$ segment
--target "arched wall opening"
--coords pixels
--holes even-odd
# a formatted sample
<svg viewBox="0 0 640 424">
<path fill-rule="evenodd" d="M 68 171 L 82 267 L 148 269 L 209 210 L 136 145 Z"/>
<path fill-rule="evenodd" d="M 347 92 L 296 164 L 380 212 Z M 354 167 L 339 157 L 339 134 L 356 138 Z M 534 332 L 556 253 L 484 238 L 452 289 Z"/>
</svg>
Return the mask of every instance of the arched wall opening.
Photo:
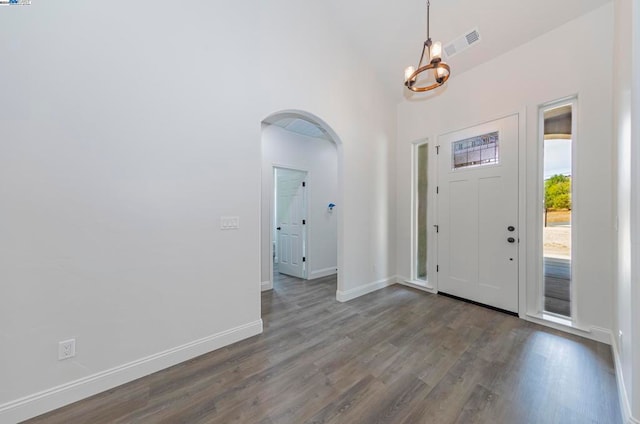
<svg viewBox="0 0 640 424">
<path fill-rule="evenodd" d="M 311 141 L 324 143 L 334 148 L 336 190 L 335 197 L 323 197 L 323 213 L 322 220 L 333 218 L 336 222 L 337 229 L 335 238 L 336 264 L 329 267 L 322 266 L 318 270 L 317 258 L 311 257 L 309 263 L 312 272 L 307 272 L 303 278 L 310 279 L 337 273 L 337 291 L 340 292 L 343 286 L 341 271 L 343 267 L 343 174 L 343 156 L 342 141 L 330 125 L 320 118 L 308 112 L 300 110 L 283 110 L 269 115 L 262 121 L 261 144 L 262 176 L 260 232 L 260 259 L 261 287 L 263 291 L 273 289 L 274 242 L 276 238 L 276 232 L 274 204 L 276 200 L 274 196 L 274 174 L 276 170 L 309 172 L 302 166 L 297 166 L 286 158 L 281 158 L 269 149 L 273 133 L 278 131 L 296 133 L 301 137 Z M 318 183 L 322 183 L 320 175 L 311 173 L 309 177 L 311 184 L 309 191 L 312 197 L 316 194 L 314 201 L 317 214 L 318 204 Z M 317 218 L 308 222 L 308 231 L 313 232 L 319 220 Z M 318 240 L 311 237 L 310 242 L 315 244 Z M 335 205 L 330 209 L 330 203 Z"/>
</svg>

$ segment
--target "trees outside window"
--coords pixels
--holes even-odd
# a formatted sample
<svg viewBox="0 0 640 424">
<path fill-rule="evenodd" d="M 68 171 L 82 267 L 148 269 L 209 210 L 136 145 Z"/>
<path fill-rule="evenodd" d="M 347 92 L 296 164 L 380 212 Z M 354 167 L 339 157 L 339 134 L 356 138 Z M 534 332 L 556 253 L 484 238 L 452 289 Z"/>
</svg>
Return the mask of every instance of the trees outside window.
<svg viewBox="0 0 640 424">
<path fill-rule="evenodd" d="M 553 175 L 545 181 L 545 210 L 554 209 L 564 209 L 571 210 L 571 177 L 563 175 Z"/>
</svg>

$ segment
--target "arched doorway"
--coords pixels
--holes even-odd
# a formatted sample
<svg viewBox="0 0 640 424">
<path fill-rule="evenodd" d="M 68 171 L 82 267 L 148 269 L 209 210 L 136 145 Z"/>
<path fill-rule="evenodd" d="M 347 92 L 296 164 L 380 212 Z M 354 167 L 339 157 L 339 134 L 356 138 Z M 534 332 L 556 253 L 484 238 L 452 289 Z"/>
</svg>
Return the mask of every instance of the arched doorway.
<svg viewBox="0 0 640 424">
<path fill-rule="evenodd" d="M 297 110 L 284 110 L 269 115 L 262 122 L 262 186 L 260 244 L 260 259 L 261 287 L 263 291 L 273 289 L 274 260 L 281 260 L 275 252 L 282 252 L 279 242 L 278 226 L 284 231 L 283 225 L 276 225 L 277 199 L 274 195 L 277 191 L 276 177 L 279 171 L 284 175 L 306 174 L 309 183 L 303 196 L 307 196 L 304 201 L 307 208 L 306 227 L 307 234 L 304 257 L 305 268 L 301 278 L 312 279 L 337 273 L 337 291 L 343 287 L 341 278 L 343 243 L 342 216 L 342 141 L 332 128 L 323 120 L 308 112 Z M 336 191 L 328 196 L 321 170 L 315 169 L 319 157 L 308 157 L 306 163 L 294 160 L 296 155 L 309 155 L 311 151 L 301 145 L 324 144 L 334 149 L 333 167 Z M 299 148 L 294 144 L 281 143 L 278 148 L 274 148 L 273 138 L 279 134 L 288 139 L 299 137 L 309 143 L 298 143 Z M 335 251 L 335 263 L 327 262 L 327 243 L 331 243 Z M 335 227 L 335 235 L 332 241 L 326 236 L 331 230 L 330 224 L 333 220 Z M 287 132 L 294 135 L 291 137 L 285 136 Z"/>
</svg>

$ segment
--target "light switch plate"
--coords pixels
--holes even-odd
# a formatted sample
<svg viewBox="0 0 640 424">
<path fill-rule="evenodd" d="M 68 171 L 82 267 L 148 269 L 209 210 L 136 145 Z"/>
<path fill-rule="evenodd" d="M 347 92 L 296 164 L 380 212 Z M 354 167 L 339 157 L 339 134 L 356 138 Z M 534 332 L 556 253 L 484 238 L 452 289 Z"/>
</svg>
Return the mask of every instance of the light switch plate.
<svg viewBox="0 0 640 424">
<path fill-rule="evenodd" d="M 228 230 L 239 229 L 239 217 L 237 216 L 224 216 L 220 218 L 220 228 L 223 230 Z"/>
</svg>

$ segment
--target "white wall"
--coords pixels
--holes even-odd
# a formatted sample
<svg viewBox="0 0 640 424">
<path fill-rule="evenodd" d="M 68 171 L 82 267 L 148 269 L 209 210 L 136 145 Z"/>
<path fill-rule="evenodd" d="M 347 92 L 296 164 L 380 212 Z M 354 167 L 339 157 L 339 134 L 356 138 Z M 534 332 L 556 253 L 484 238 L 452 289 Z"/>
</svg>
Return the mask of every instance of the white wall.
<svg viewBox="0 0 640 424">
<path fill-rule="evenodd" d="M 0 385 L 0 403 L 250 323 L 259 323 L 259 293 L 250 283 L 257 275 L 257 250 L 247 253 L 244 246 L 255 241 L 258 225 L 255 207 L 259 193 L 259 126 L 236 131 L 244 119 L 259 121 L 259 113 L 244 110 L 242 101 L 225 81 L 234 76 L 234 68 L 217 65 L 205 51 L 225 51 L 225 60 L 249 64 L 239 51 L 227 51 L 223 37 L 236 20 L 256 21 L 256 15 L 242 7 L 227 7 L 223 12 L 206 6 L 202 12 L 210 15 L 206 39 L 202 29 L 190 24 L 198 14 L 155 1 L 152 20 L 145 4 L 128 5 L 125 12 L 114 5 L 73 1 L 60 5 L 41 3 L 26 8 L 2 9 L 0 28 L 3 65 L 2 110 L 14 111 L 0 120 L 0 178 L 2 237 L 0 244 L 3 293 L 0 297 L 4 340 L 10 347 L 0 366 Z M 78 358 L 58 363 L 56 341 L 76 336 Z M 241 231 L 220 233 L 217 220 L 220 215 L 240 215 Z M 250 47 L 250 35 L 236 38 L 237 47 Z M 235 186 L 249 176 L 249 183 L 243 183 L 244 196 L 239 196 Z M 220 174 L 237 183 L 219 185 Z M 225 109 L 230 116 L 226 121 L 215 117 Z M 140 20 L 145 21 L 145 32 L 139 29 Z"/>
<path fill-rule="evenodd" d="M 321 4 L 310 5 L 290 0 L 273 0 L 256 5 L 239 2 L 182 2 L 144 0 L 126 4 L 73 0 L 62 2 L 36 2 L 30 7 L 5 7 L 0 14 L 0 109 L 0 291 L 0 421 L 15 422 L 260 331 L 259 219 L 260 215 L 260 121 L 275 111 L 295 108 L 310 111 L 327 120 L 344 141 L 344 198 L 335 202 L 343 206 L 344 264 L 339 264 L 345 290 L 357 289 L 395 274 L 394 251 L 393 163 L 394 107 L 379 91 L 376 76 L 358 71 L 367 68 L 334 29 Z M 56 342 L 72 337 L 77 338 L 77 357 L 58 362 Z M 220 216 L 240 216 L 240 230 L 220 231 Z"/>
<path fill-rule="evenodd" d="M 632 7 L 631 37 L 632 41 L 631 48 L 632 65 L 631 72 L 632 79 L 631 87 L 631 156 L 633 165 L 631 177 L 632 193 L 631 197 L 632 209 L 631 215 L 632 227 L 632 280 L 630 296 L 632 309 L 631 314 L 632 363 L 633 371 L 632 378 L 631 413 L 636 422 L 640 422 L 640 170 L 637 165 L 640 161 L 640 77 L 640 19 L 640 0 L 632 0 Z"/>
<path fill-rule="evenodd" d="M 202 3 L 196 8 L 177 7 L 175 2 L 141 1 L 123 6 L 107 2 L 68 1 L 63 3 L 37 2 L 28 7 L 5 7 L 0 14 L 1 109 L 9 112 L 0 116 L 0 282 L 0 310 L 2 357 L 0 364 L 0 406 L 14 400 L 113 369 L 116 373 L 54 395 L 40 403 L 1 412 L 0 422 L 12 422 L 13 413 L 41 412 L 42 405 L 67 401 L 199 353 L 261 331 L 257 249 L 258 231 L 260 113 L 227 81 L 235 79 L 237 68 L 253 65 L 244 52 L 252 48 L 256 31 L 237 34 L 230 45 L 227 34 L 236 31 L 238 25 L 257 26 L 258 15 L 248 7 L 230 2 L 224 8 Z M 77 357 L 61 362 L 57 360 L 57 342 L 70 338 L 77 339 Z M 239 215 L 241 227 L 238 231 L 219 231 L 219 216 Z M 149 360 L 132 369 L 117 368 L 143 358 Z"/>
<path fill-rule="evenodd" d="M 638 422 L 640 415 L 640 336 L 640 288 L 638 283 L 640 277 L 640 172 L 635 165 L 640 158 L 640 82 L 637 77 L 640 70 L 640 0 L 615 0 L 616 38 L 614 56 L 616 71 L 614 82 L 614 135 L 616 142 L 614 146 L 617 159 L 617 171 L 614 192 L 616 196 L 616 216 L 618 225 L 616 253 L 615 315 L 614 338 L 618 380 L 625 419 L 631 422 Z"/>
<path fill-rule="evenodd" d="M 614 4 L 615 8 L 615 38 L 613 60 L 616 64 L 613 89 L 614 101 L 614 150 L 616 165 L 614 194 L 616 199 L 614 217 L 617 224 L 616 243 L 615 292 L 614 325 L 613 329 L 619 388 L 623 409 L 626 414 L 630 414 L 632 397 L 635 393 L 632 383 L 634 341 L 632 312 L 634 304 L 632 300 L 632 256 L 631 233 L 632 229 L 631 210 L 632 171 L 631 160 L 631 131 L 632 127 L 631 106 L 632 44 L 631 30 L 632 18 L 632 0 L 616 0 Z"/>
<path fill-rule="evenodd" d="M 526 200 L 528 205 L 526 222 L 521 223 L 520 237 L 528 253 L 527 262 L 528 312 L 535 312 L 534 294 L 540 274 L 535 260 L 536 236 L 536 204 L 539 179 L 536 159 L 538 150 L 538 105 L 570 95 L 578 95 L 578 126 L 575 209 L 579 220 L 573 224 L 577 237 L 576 256 L 577 270 L 574 280 L 578 286 L 577 305 L 580 326 L 606 329 L 602 336 L 608 336 L 605 331 L 612 328 L 612 220 L 611 201 L 612 165 L 611 86 L 612 68 L 609 60 L 594 60 L 594 52 L 610 52 L 612 48 L 613 6 L 607 5 L 558 28 L 508 53 L 461 75 L 454 75 L 445 89 L 427 101 L 404 101 L 398 108 L 397 184 L 398 207 L 398 274 L 410 277 L 411 142 L 428 137 L 433 140 L 440 134 L 491 120 L 526 109 L 526 169 Z"/>
<path fill-rule="evenodd" d="M 327 140 L 309 137 L 288 131 L 274 125 L 264 125 L 262 133 L 262 199 L 263 211 L 261 221 L 261 282 L 271 280 L 270 269 L 270 213 L 273 209 L 273 167 L 276 166 L 307 171 L 307 213 L 308 247 L 307 262 L 309 279 L 317 278 L 321 276 L 335 274 L 337 265 L 337 209 L 330 213 L 327 207 L 328 203 L 337 203 L 338 187 L 337 149 L 334 143 Z"/>
</svg>

